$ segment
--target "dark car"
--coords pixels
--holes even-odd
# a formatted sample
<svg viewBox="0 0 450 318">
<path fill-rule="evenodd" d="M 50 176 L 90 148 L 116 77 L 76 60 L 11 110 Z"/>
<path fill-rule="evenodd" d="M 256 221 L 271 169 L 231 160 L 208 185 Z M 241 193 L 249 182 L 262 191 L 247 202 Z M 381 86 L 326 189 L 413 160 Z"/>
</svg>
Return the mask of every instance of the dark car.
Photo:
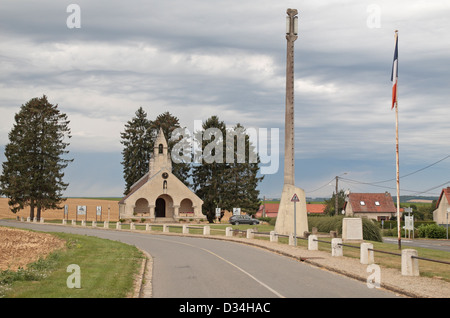
<svg viewBox="0 0 450 318">
<path fill-rule="evenodd" d="M 229 219 L 229 223 L 233 225 L 246 224 L 251 224 L 255 225 L 260 223 L 259 220 L 251 218 L 250 216 L 246 215 L 234 215 Z"/>
</svg>

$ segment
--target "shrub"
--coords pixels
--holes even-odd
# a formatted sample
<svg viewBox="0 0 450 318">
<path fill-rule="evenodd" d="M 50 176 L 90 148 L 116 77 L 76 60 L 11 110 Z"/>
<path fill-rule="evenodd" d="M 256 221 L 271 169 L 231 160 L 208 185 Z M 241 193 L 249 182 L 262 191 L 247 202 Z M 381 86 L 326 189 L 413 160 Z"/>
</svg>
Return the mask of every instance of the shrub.
<svg viewBox="0 0 450 318">
<path fill-rule="evenodd" d="M 338 233 L 342 233 L 342 223 L 344 216 L 334 216 L 330 217 L 327 216 L 323 217 L 316 217 L 308 218 L 308 223 L 310 231 L 315 226 L 319 232 L 328 233 L 331 231 L 337 231 Z M 382 238 L 381 231 L 378 225 L 370 219 L 366 218 L 362 218 L 363 228 L 363 240 L 377 241 L 381 242 Z"/>
<path fill-rule="evenodd" d="M 418 228 L 418 232 L 417 230 L 418 237 L 423 238 L 445 238 L 446 236 L 446 229 L 443 227 L 439 226 L 436 224 L 429 224 L 427 225 L 420 225 Z"/>
</svg>

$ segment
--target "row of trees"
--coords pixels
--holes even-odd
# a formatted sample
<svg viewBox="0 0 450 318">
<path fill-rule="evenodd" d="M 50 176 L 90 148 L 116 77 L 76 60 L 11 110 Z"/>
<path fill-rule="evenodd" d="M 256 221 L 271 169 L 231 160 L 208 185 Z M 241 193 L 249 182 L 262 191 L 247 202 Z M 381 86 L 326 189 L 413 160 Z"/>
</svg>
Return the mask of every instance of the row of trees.
<svg viewBox="0 0 450 318">
<path fill-rule="evenodd" d="M 63 181 L 64 170 L 73 159 L 67 159 L 69 141 L 71 134 L 68 117 L 58 109 L 58 105 L 51 104 L 45 95 L 40 98 L 33 98 L 23 105 L 15 116 L 15 123 L 9 134 L 9 142 L 5 148 L 5 160 L 2 164 L 3 171 L 0 177 L 0 194 L 7 197 L 11 211 L 15 213 L 26 207 L 30 206 L 30 217 L 40 219 L 42 210 L 58 208 L 63 200 L 63 193 L 69 185 Z M 212 116 L 203 123 L 203 131 L 198 132 L 197 140 L 203 140 L 198 147 L 200 153 L 180 154 L 181 161 L 173 162 L 173 173 L 204 200 L 204 210 L 209 220 L 213 219 L 216 206 L 229 210 L 239 206 L 244 212 L 255 213 L 259 204 L 257 186 L 262 179 L 258 174 L 259 168 L 259 159 L 255 162 L 250 162 L 249 158 L 256 155 L 243 126 L 238 124 L 230 130 L 239 134 L 233 137 L 232 162 L 204 162 L 205 155 L 214 156 L 221 153 L 225 156 L 230 147 L 226 142 L 226 136 L 231 132 L 217 116 Z M 170 154 L 175 145 L 180 144 L 180 138 L 171 138 L 175 128 L 181 128 L 178 118 L 167 112 L 161 114 L 154 120 L 149 120 L 142 107 L 136 111 L 135 115 L 126 125 L 121 137 L 123 159 L 122 163 L 125 182 L 125 195 L 133 184 L 148 172 L 150 157 L 153 151 L 155 138 L 161 127 L 167 140 Z M 238 153 L 237 143 L 240 137 L 244 137 L 246 150 L 244 163 L 242 163 L 242 153 Z M 207 136 L 208 128 L 215 128 L 221 132 L 220 136 Z M 201 162 L 192 160 L 195 156 L 201 158 Z"/>
<path fill-rule="evenodd" d="M 176 158 L 184 158 L 173 162 L 173 173 L 199 196 L 204 201 L 203 212 L 210 221 L 214 218 L 215 208 L 219 207 L 226 210 L 231 210 L 235 207 L 240 207 L 242 211 L 249 213 L 255 213 L 259 206 L 259 191 L 256 186 L 262 181 L 263 177 L 258 174 L 260 161 L 242 125 L 238 124 L 231 129 L 227 129 L 226 124 L 216 116 L 212 116 L 202 123 L 202 130 L 194 132 L 195 136 L 188 142 L 187 147 L 193 140 L 202 141 L 197 146 L 189 149 L 197 149 L 197 152 L 191 151 L 186 152 L 181 148 Z M 122 163 L 124 176 L 126 184 L 124 194 L 128 193 L 132 185 L 148 171 L 148 163 L 154 147 L 154 140 L 161 127 L 168 142 L 169 154 L 173 150 L 175 145 L 182 143 L 181 138 L 186 137 L 173 134 L 176 128 L 181 128 L 178 118 L 166 112 L 156 117 L 154 121 L 148 119 L 145 111 L 140 107 L 136 112 L 134 117 L 125 125 L 125 129 L 121 136 L 121 142 L 124 147 L 122 153 L 123 159 Z M 229 155 L 231 146 L 233 160 L 204 160 L 208 158 Z M 239 140 L 245 140 L 245 155 L 237 149 Z M 227 138 L 232 133 L 232 145 L 226 142 Z M 221 134 L 212 134 L 214 130 Z M 253 162 L 250 158 L 257 158 Z"/>
</svg>

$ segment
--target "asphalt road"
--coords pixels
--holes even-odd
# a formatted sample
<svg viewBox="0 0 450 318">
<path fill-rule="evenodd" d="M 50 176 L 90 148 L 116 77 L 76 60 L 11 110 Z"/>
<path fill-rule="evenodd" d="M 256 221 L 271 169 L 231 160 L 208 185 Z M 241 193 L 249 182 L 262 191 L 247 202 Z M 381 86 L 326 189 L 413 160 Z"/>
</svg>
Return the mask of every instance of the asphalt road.
<svg viewBox="0 0 450 318">
<path fill-rule="evenodd" d="M 401 241 L 402 246 L 421 247 L 432 249 L 440 250 L 450 252 L 450 241 L 448 240 L 443 240 L 421 239 L 408 239 L 402 238 Z M 394 244 L 398 245 L 398 239 L 396 238 L 383 238 L 383 242 L 388 243 Z"/>
<path fill-rule="evenodd" d="M 393 293 L 382 289 L 368 288 L 365 283 L 311 266 L 288 257 L 276 254 L 263 249 L 229 241 L 166 235 L 159 235 L 126 231 L 97 229 L 88 227 L 78 227 L 28 223 L 0 220 L 0 225 L 34 229 L 49 232 L 67 232 L 76 234 L 89 235 L 115 240 L 134 245 L 153 256 L 153 278 L 152 282 L 154 298 L 269 298 L 277 297 L 282 298 L 371 298 L 398 297 Z"/>
</svg>

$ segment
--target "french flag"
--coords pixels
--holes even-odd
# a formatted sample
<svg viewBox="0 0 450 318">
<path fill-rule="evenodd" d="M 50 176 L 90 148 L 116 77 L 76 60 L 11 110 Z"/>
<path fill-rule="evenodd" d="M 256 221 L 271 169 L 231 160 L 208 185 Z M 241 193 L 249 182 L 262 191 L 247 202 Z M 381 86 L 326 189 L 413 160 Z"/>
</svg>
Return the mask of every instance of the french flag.
<svg viewBox="0 0 450 318">
<path fill-rule="evenodd" d="M 397 103 L 397 91 L 398 71 L 398 37 L 397 32 L 396 30 L 395 39 L 396 39 L 393 63 L 392 68 L 391 80 L 393 84 L 392 91 L 392 105 L 391 109 L 395 108 L 394 107 Z"/>
</svg>

